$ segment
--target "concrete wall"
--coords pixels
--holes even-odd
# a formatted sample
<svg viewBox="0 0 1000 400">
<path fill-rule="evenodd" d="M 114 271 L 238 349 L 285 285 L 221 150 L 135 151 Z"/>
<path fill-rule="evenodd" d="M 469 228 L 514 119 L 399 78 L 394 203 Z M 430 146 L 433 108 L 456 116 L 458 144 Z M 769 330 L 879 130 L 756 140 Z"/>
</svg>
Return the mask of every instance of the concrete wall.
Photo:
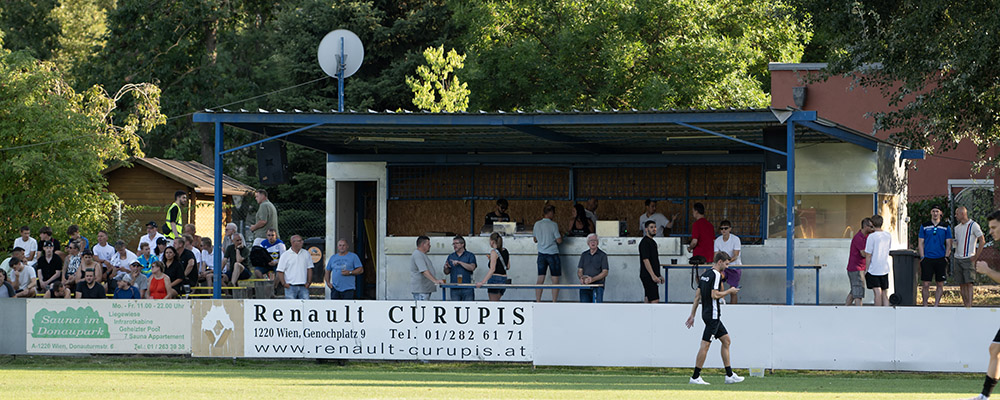
<svg viewBox="0 0 1000 400">
<path fill-rule="evenodd" d="M 21 299 L 7 298 L 5 299 L 0 299 L 0 340 L 0 354 L 12 354 L 17 355 L 26 354 L 26 341 L 24 338 L 27 331 L 26 324 L 26 299 Z"/>
</svg>

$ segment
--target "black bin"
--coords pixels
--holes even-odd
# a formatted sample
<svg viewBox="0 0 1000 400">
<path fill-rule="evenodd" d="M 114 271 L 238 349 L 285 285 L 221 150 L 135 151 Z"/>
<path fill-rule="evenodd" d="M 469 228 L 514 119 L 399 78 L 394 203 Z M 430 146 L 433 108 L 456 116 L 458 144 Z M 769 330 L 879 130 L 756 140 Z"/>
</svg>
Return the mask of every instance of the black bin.
<svg viewBox="0 0 1000 400">
<path fill-rule="evenodd" d="M 304 240 L 303 247 L 304 249 L 308 250 L 315 261 L 313 267 L 312 283 L 322 283 L 324 280 L 325 267 L 324 260 L 326 259 L 325 248 L 325 237 L 312 237 Z"/>
<path fill-rule="evenodd" d="M 889 251 L 893 261 L 893 273 L 894 293 L 890 298 L 891 305 L 916 306 L 916 298 L 917 272 L 919 256 L 918 251 L 907 249 Z"/>
</svg>

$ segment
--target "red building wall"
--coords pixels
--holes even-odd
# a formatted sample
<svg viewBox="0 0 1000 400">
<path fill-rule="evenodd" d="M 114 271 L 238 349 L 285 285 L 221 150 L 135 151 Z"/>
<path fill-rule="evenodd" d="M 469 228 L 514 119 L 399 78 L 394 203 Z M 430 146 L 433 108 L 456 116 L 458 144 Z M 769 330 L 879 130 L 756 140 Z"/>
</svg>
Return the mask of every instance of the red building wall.
<svg viewBox="0 0 1000 400">
<path fill-rule="evenodd" d="M 771 105 L 776 108 L 795 107 L 793 99 L 793 87 L 805 86 L 807 90 L 806 100 L 802 109 L 816 111 L 820 117 L 831 120 L 862 132 L 872 134 L 874 129 L 874 119 L 865 115 L 869 113 L 889 110 L 888 103 L 878 90 L 852 86 L 851 80 L 843 77 L 834 77 L 822 82 L 806 83 L 804 78 L 817 72 L 817 64 L 802 64 L 800 70 L 790 70 L 786 68 L 799 68 L 789 64 L 771 64 Z M 986 168 L 975 174 L 971 163 L 977 159 L 975 146 L 968 140 L 963 140 L 956 149 L 936 154 L 929 154 L 922 160 L 911 160 L 912 167 L 909 172 L 908 187 L 910 201 L 916 201 L 947 194 L 947 179 L 989 179 Z M 890 133 L 886 131 L 874 132 L 879 139 L 887 139 Z"/>
</svg>

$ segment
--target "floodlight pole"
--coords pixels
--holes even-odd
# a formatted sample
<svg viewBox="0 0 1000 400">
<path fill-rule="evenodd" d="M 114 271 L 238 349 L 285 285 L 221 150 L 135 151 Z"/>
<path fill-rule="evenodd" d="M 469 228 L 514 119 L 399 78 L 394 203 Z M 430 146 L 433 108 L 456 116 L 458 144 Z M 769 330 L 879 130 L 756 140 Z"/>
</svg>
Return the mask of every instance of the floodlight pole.
<svg viewBox="0 0 1000 400">
<path fill-rule="evenodd" d="M 338 91 L 338 112 L 344 112 L 344 73 L 346 66 L 346 56 L 344 48 L 344 37 L 340 36 L 340 52 L 337 58 L 337 69 Z"/>
<path fill-rule="evenodd" d="M 222 235 L 221 231 L 222 225 L 222 181 L 223 171 L 222 150 L 223 142 L 222 138 L 223 132 L 222 122 L 215 122 L 215 161 L 214 170 L 215 174 L 214 191 L 214 216 L 213 231 L 214 242 L 213 259 L 214 263 L 213 272 L 213 299 L 221 299 L 222 263 Z"/>
<path fill-rule="evenodd" d="M 795 124 L 790 118 L 786 123 L 786 218 L 786 305 L 794 305 L 794 234 L 795 204 Z M 817 285 L 816 289 L 817 293 L 820 289 Z"/>
</svg>

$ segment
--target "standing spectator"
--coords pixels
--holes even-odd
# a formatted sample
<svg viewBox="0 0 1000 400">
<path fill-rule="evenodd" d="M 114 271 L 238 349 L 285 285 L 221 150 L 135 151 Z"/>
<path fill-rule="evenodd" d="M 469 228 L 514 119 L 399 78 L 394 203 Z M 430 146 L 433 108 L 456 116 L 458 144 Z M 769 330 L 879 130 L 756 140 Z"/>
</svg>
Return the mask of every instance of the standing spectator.
<svg viewBox="0 0 1000 400">
<path fill-rule="evenodd" d="M 0 270 L 3 270 L 9 274 L 7 275 L 12 275 L 12 268 L 11 261 L 16 258 L 24 262 L 24 249 L 19 247 L 14 247 L 11 252 L 11 256 L 0 262 Z"/>
<path fill-rule="evenodd" d="M 255 245 L 263 248 L 270 257 L 270 260 L 264 265 L 255 265 L 255 274 L 259 277 L 266 277 L 273 280 L 273 273 L 278 263 L 280 256 L 287 250 L 285 244 L 278 237 L 277 231 L 273 229 L 269 229 L 267 233 L 267 239 L 256 244 Z"/>
<path fill-rule="evenodd" d="M 725 252 L 731 259 L 729 266 L 738 266 L 742 265 L 740 256 L 741 250 L 741 242 L 738 236 L 731 234 L 732 224 L 729 220 L 724 220 L 720 222 L 719 228 L 721 235 L 714 240 L 714 252 Z M 724 275 L 724 281 L 731 287 L 740 287 L 741 270 L 737 268 L 726 268 Z M 737 292 L 731 292 L 730 299 L 730 304 L 737 304 L 738 300 Z"/>
<path fill-rule="evenodd" d="M 171 246 L 169 246 L 164 251 L 162 260 L 163 266 L 163 271 L 169 278 L 169 283 L 168 288 L 176 293 L 180 293 L 185 280 L 184 268 L 177 255 L 177 250 Z"/>
<path fill-rule="evenodd" d="M 69 242 L 76 242 L 80 247 L 81 251 L 90 249 L 89 240 L 80 234 L 78 226 L 74 224 L 75 225 L 70 225 L 67 229 L 67 234 L 69 238 Z"/>
<path fill-rule="evenodd" d="M 922 287 L 923 306 L 928 306 L 929 300 L 929 287 L 931 279 L 936 281 L 935 301 L 934 306 L 938 307 L 943 291 L 943 285 L 947 278 L 948 259 L 952 246 L 952 234 L 949 224 L 942 220 L 943 211 L 939 205 L 933 205 L 931 211 L 931 221 L 922 224 L 918 234 L 918 252 L 921 259 L 920 263 Z"/>
<path fill-rule="evenodd" d="M 308 250 L 302 248 L 303 244 L 302 236 L 294 235 L 290 239 L 291 247 L 281 255 L 277 268 L 277 282 L 285 288 L 285 299 L 296 299 L 309 300 L 309 286 L 312 280 L 312 272 L 313 264 L 311 256 Z"/>
<path fill-rule="evenodd" d="M 1000 331 L 998 331 L 989 347 L 989 357 L 988 366 L 981 394 L 969 400 L 987 400 L 1000 377 Z M 994 211 L 987 216 L 989 232 L 995 243 L 1000 241 L 1000 211 Z M 992 268 L 986 261 L 977 260 L 975 266 L 978 273 L 986 275 L 996 282 L 1000 283 L 1000 272 Z"/>
<path fill-rule="evenodd" d="M 232 223 L 228 223 L 225 229 L 223 241 L 220 247 L 224 253 L 228 246 L 232 244 L 232 239 L 233 235 L 235 235 L 238 228 L 236 224 Z"/>
<path fill-rule="evenodd" d="M 8 275 L 6 270 L 0 269 L 0 299 L 13 297 L 15 295 L 15 291 L 13 287 L 9 282 Z"/>
<path fill-rule="evenodd" d="M 78 272 L 82 262 L 82 258 L 80 254 L 80 245 L 75 242 L 69 242 L 66 247 L 68 252 L 67 259 L 65 261 L 62 273 L 63 279 L 62 283 L 66 288 L 71 289 L 75 288 L 77 283 L 79 280 Z"/>
<path fill-rule="evenodd" d="M 111 263 L 112 258 L 115 257 L 115 248 L 108 243 L 108 235 L 106 231 L 100 230 L 97 235 L 98 244 L 92 246 L 92 249 L 95 261 L 101 264 L 103 272 L 108 275 L 107 279 L 110 280 L 116 271 Z M 102 276 L 97 276 L 98 280 L 103 281 Z"/>
<path fill-rule="evenodd" d="M 147 298 L 147 294 L 149 287 L 149 279 L 142 271 L 144 268 L 140 262 L 136 261 L 130 265 L 130 273 L 132 286 L 139 290 L 140 298 L 141 299 Z"/>
<path fill-rule="evenodd" d="M 57 239 L 53 237 L 53 232 L 50 226 L 43 226 L 39 231 L 39 242 L 51 242 L 54 247 L 54 253 L 62 259 L 66 259 L 66 253 L 62 251 L 60 243 Z"/>
<path fill-rule="evenodd" d="M 14 247 L 19 247 L 24 249 L 24 256 L 22 260 L 26 262 L 28 267 L 34 267 L 38 257 L 38 245 L 36 240 L 30 236 L 30 227 L 26 226 L 20 227 L 20 237 L 14 240 Z"/>
<path fill-rule="evenodd" d="M 168 242 L 178 238 L 182 235 L 183 219 L 182 207 L 188 203 L 188 197 L 185 191 L 181 190 L 175 191 L 175 200 L 168 208 L 164 225 L 164 232 L 165 236 L 168 240 Z"/>
<path fill-rule="evenodd" d="M 38 288 L 39 292 L 44 292 L 55 282 L 61 282 L 62 278 L 63 265 L 63 261 L 59 256 L 55 254 L 53 242 L 45 241 L 42 244 L 43 253 L 36 262 L 36 272 L 40 277 L 38 281 Z"/>
<path fill-rule="evenodd" d="M 866 265 L 866 259 L 865 248 L 868 235 L 874 231 L 872 224 L 871 219 L 866 217 L 861 222 L 861 228 L 854 236 L 851 242 L 847 272 L 850 284 L 850 290 L 846 299 L 845 305 L 849 306 L 853 304 L 858 306 L 862 306 L 865 289 L 864 277 Z"/>
<path fill-rule="evenodd" d="M 595 226 L 590 219 L 586 217 L 586 211 L 581 204 L 575 204 L 572 210 L 573 212 L 570 223 L 570 228 L 568 236 L 584 237 L 595 232 Z"/>
<path fill-rule="evenodd" d="M 251 279 L 250 271 L 247 267 L 250 250 L 245 244 L 241 234 L 235 233 L 232 238 L 232 243 L 225 250 L 223 262 L 225 275 L 229 280 L 233 286 L 238 286 L 239 280 Z"/>
<path fill-rule="evenodd" d="M 138 261 L 137 255 L 126 248 L 126 243 L 122 240 L 117 240 L 114 245 L 115 252 L 110 261 L 114 278 L 117 279 L 126 274 L 130 273 L 132 263 Z"/>
<path fill-rule="evenodd" d="M 25 262 L 17 258 L 13 258 L 10 263 L 13 269 L 13 276 L 12 280 L 16 293 L 14 297 L 22 297 L 27 298 L 34 297 L 37 292 L 36 289 L 36 283 L 37 277 L 35 269 L 27 266 Z"/>
<path fill-rule="evenodd" d="M 732 371 L 729 357 L 731 341 L 727 330 L 721 321 L 721 306 L 725 296 L 739 291 L 738 286 L 722 291 L 722 274 L 726 269 L 729 263 L 729 256 L 725 253 L 719 252 L 714 255 L 712 268 L 701 275 L 690 315 L 685 324 L 690 329 L 694 324 L 694 318 L 700 302 L 702 306 L 702 319 L 705 324 L 699 351 L 696 357 L 696 363 L 693 374 L 689 381 L 690 384 L 709 385 L 699 375 L 704 364 L 713 337 L 720 341 L 722 346 L 721 355 L 726 374 L 725 383 L 730 384 L 742 382 L 744 378 L 739 376 Z"/>
<path fill-rule="evenodd" d="M 865 248 L 866 264 L 866 279 L 867 287 L 873 290 L 875 306 L 888 306 L 888 299 L 886 291 L 888 289 L 889 259 L 889 249 L 891 245 L 891 234 L 882 230 L 883 219 L 880 215 L 876 215 L 870 218 L 874 231 L 867 236 Z"/>
<path fill-rule="evenodd" d="M 269 231 L 274 230 L 276 237 L 278 233 L 278 220 L 276 208 L 268 199 L 267 191 L 263 189 L 257 189 L 255 193 L 255 198 L 259 205 L 256 215 L 257 222 L 249 227 L 254 236 L 253 246 L 258 245 L 269 237 Z"/>
<path fill-rule="evenodd" d="M 455 251 L 448 256 L 443 269 L 443 273 L 450 276 L 450 283 L 474 283 L 472 274 L 477 266 L 476 259 L 474 254 L 466 250 L 466 243 L 464 238 L 460 236 L 453 237 L 453 247 Z M 451 299 L 454 301 L 475 301 L 475 291 L 471 288 L 451 288 Z"/>
<path fill-rule="evenodd" d="M 96 271 L 92 269 L 86 269 L 84 272 L 83 280 L 77 284 L 76 293 L 76 299 L 106 299 L 106 288 L 96 280 Z"/>
<path fill-rule="evenodd" d="M 507 276 L 507 272 L 509 269 L 509 253 L 503 246 L 503 238 L 499 233 L 495 232 L 490 235 L 489 269 L 484 279 L 475 285 L 480 288 L 485 284 L 509 284 L 511 283 Z M 499 301 L 505 292 L 505 289 L 497 289 L 491 288 L 487 290 L 490 301 Z"/>
<path fill-rule="evenodd" d="M 484 225 L 487 226 L 492 226 L 493 223 L 498 222 L 509 222 L 512 220 L 507 212 L 508 206 L 509 205 L 507 200 L 501 198 L 496 201 L 496 206 L 495 210 L 487 214 L 486 213 Z"/>
<path fill-rule="evenodd" d="M 960 292 L 965 308 L 971 308 L 973 301 L 973 289 L 975 278 L 975 264 L 985 245 L 985 237 L 978 223 L 969 219 L 966 207 L 961 206 L 956 209 L 956 219 L 959 224 L 955 226 L 956 247 L 955 252 L 955 277 L 960 286 Z"/>
<path fill-rule="evenodd" d="M 411 255 L 411 266 L 410 270 L 411 274 L 410 287 L 415 301 L 424 301 L 429 300 L 430 294 L 436 291 L 435 285 L 443 284 L 444 280 L 436 278 L 432 271 L 432 264 L 427 254 L 430 249 L 430 238 L 422 235 L 417 238 L 416 245 L 416 249 Z"/>
<path fill-rule="evenodd" d="M 658 285 L 665 281 L 660 274 L 660 265 L 658 259 L 658 246 L 654 238 L 657 232 L 657 224 L 655 220 L 647 220 L 645 227 L 645 235 L 639 244 L 640 268 L 640 278 L 644 291 L 644 303 L 655 303 L 659 302 Z"/>
<path fill-rule="evenodd" d="M 362 263 L 357 254 L 349 251 L 349 246 L 346 239 L 339 239 L 337 243 L 337 252 L 329 257 L 325 270 L 324 280 L 326 285 L 330 290 L 330 300 L 342 299 L 349 300 L 355 298 L 356 282 L 356 276 L 361 275 L 364 271 Z"/>
<path fill-rule="evenodd" d="M 142 274 L 147 277 L 151 274 L 151 263 L 158 260 L 157 256 L 150 254 L 150 243 L 142 243 L 140 246 L 140 252 L 137 256 L 137 261 L 141 267 Z"/>
<path fill-rule="evenodd" d="M 555 207 L 552 205 L 546 205 L 543 209 L 543 218 L 535 223 L 533 227 L 533 239 L 537 246 L 538 251 L 537 260 L 537 271 L 538 275 L 536 284 L 543 285 L 547 271 L 551 274 L 551 280 L 553 284 L 558 284 L 561 276 L 561 261 L 559 255 L 558 245 L 562 243 L 562 238 L 557 224 L 552 219 L 555 213 Z M 559 289 L 551 289 L 552 293 L 552 301 L 556 303 L 558 296 Z M 536 302 L 540 302 L 543 289 L 536 289 Z"/>
<path fill-rule="evenodd" d="M 113 299 L 141 299 L 140 290 L 132 285 L 132 278 L 130 274 L 125 274 L 117 278 L 117 287 L 114 291 Z"/>
<path fill-rule="evenodd" d="M 702 256 L 706 261 L 714 259 L 714 228 L 710 222 L 705 218 L 705 209 L 703 203 L 697 202 L 692 206 L 692 214 L 695 220 L 692 226 L 691 234 L 692 238 L 688 248 L 689 252 L 694 256 Z"/>
<path fill-rule="evenodd" d="M 183 236 L 174 239 L 174 246 L 178 254 L 179 261 L 184 274 L 184 285 L 191 286 L 198 286 L 199 273 L 197 263 L 197 258 L 195 254 L 191 249 L 191 245 L 188 241 L 190 236 Z M 187 294 L 187 290 L 178 292 L 182 294 Z"/>
<path fill-rule="evenodd" d="M 149 289 L 146 296 L 147 299 L 161 299 L 176 297 L 176 291 L 173 290 L 171 284 L 171 278 L 164 273 L 165 264 L 161 261 L 156 261 L 152 263 L 151 270 L 152 271 L 149 280 Z"/>
<path fill-rule="evenodd" d="M 669 220 L 661 213 L 656 212 L 657 206 L 657 201 L 648 198 L 645 202 L 646 212 L 638 217 L 639 223 L 639 231 L 645 237 L 646 223 L 647 221 L 652 220 L 656 222 L 657 226 L 657 237 L 668 236 L 673 225 L 678 216 L 677 214 L 673 215 L 671 219 Z"/>
<path fill-rule="evenodd" d="M 587 244 L 589 249 L 582 253 L 578 265 L 578 277 L 581 284 L 604 284 L 609 271 L 609 267 L 607 254 L 598 248 L 599 237 L 592 233 L 587 236 Z M 591 289 L 580 289 L 580 302 L 590 302 L 603 303 L 604 287 L 598 287 Z"/>
<path fill-rule="evenodd" d="M 211 239 L 206 237 L 202 237 L 201 242 L 202 246 L 200 252 L 201 255 L 200 260 L 201 278 L 206 281 L 208 286 L 213 286 L 214 272 L 214 248 L 212 245 Z"/>
<path fill-rule="evenodd" d="M 590 219 L 594 226 L 596 226 L 598 219 L 596 214 L 596 210 L 598 206 L 598 199 L 595 197 L 591 197 L 586 203 L 586 209 L 585 213 L 587 218 Z"/>
<path fill-rule="evenodd" d="M 141 252 L 142 245 L 147 244 L 151 248 L 155 247 L 157 242 L 159 238 L 165 238 L 157 231 L 158 227 L 157 223 L 154 221 L 149 221 L 146 225 L 147 234 L 141 236 L 139 240 L 139 246 L 137 249 Z"/>
<path fill-rule="evenodd" d="M 56 298 L 71 299 L 71 293 L 59 280 L 52 282 L 51 286 L 52 287 L 45 291 L 44 298 Z"/>
</svg>

